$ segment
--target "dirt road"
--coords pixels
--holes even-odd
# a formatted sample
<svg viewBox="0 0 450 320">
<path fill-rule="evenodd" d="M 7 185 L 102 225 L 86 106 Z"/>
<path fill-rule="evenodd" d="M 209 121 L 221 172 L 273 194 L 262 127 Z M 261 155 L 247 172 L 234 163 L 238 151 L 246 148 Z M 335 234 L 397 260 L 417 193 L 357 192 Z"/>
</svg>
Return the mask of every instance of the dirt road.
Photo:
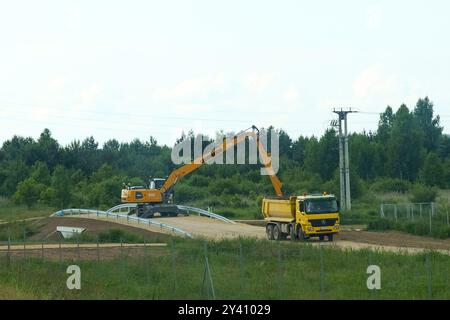
<svg viewBox="0 0 450 320">
<path fill-rule="evenodd" d="M 244 237 L 259 238 L 261 239 L 266 237 L 264 228 L 262 227 L 239 223 L 235 223 L 233 224 L 210 218 L 191 215 L 189 216 L 182 216 L 173 218 L 157 218 L 157 221 L 162 222 L 189 232 L 198 237 L 204 237 L 210 239 L 218 239 Z"/>
<path fill-rule="evenodd" d="M 445 254 L 450 254 L 450 239 L 444 240 L 415 236 L 399 232 L 378 232 L 359 231 L 349 228 L 345 228 L 335 238 L 334 243 L 320 242 L 316 239 L 312 239 L 307 242 L 317 245 L 321 244 L 338 248 L 359 250 L 360 249 L 370 249 L 394 252 L 419 253 L 425 250 L 433 250 L 441 252 Z M 266 239 L 265 230 L 263 224 L 228 223 L 215 219 L 193 215 L 188 216 L 184 216 L 165 218 L 155 218 L 158 222 L 179 228 L 190 233 L 195 237 L 199 237 L 209 239 L 219 239 L 243 237 L 262 239 Z M 88 231 L 120 227 L 140 233 L 152 234 L 156 241 L 157 235 L 164 236 L 162 233 L 170 233 L 170 231 L 152 226 L 145 225 L 123 219 L 118 220 L 109 218 L 108 222 L 105 218 L 87 217 L 84 215 L 59 218 L 51 218 L 43 233 L 46 234 L 56 229 L 56 225 L 62 225 L 86 227 Z"/>
<path fill-rule="evenodd" d="M 333 246 L 338 248 L 358 250 L 363 249 L 368 249 L 412 254 L 424 252 L 426 250 L 433 250 L 450 255 L 450 240 L 442 240 L 424 237 L 415 236 L 399 232 L 377 232 L 345 230 L 337 235 L 334 242 L 320 242 L 316 239 L 311 239 L 307 242 L 317 245 Z M 231 224 L 216 220 L 197 216 L 187 216 L 189 217 L 166 218 L 158 218 L 159 221 L 178 227 L 190 232 L 195 236 L 199 236 L 211 239 L 216 239 L 242 237 L 249 237 L 261 239 L 266 239 L 264 223 L 258 225 L 241 223 Z"/>
</svg>

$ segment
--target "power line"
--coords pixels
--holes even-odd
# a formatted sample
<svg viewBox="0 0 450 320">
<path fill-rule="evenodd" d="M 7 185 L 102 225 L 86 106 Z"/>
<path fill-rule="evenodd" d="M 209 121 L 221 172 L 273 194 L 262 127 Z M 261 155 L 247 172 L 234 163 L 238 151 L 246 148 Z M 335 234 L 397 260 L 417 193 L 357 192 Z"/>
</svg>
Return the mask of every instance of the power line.
<svg viewBox="0 0 450 320">
<path fill-rule="evenodd" d="M 216 122 L 248 123 L 259 122 L 254 119 L 240 119 L 206 118 L 180 117 L 181 116 L 170 116 L 150 115 L 131 113 L 120 113 L 108 111 L 107 113 L 97 111 L 83 110 L 82 113 L 88 113 L 97 115 L 101 115 L 103 117 L 108 116 L 127 117 L 143 119 L 164 119 L 173 121 L 174 120 L 193 121 Z M 297 121 L 293 122 L 287 121 L 282 121 L 284 126 L 292 125 L 293 126 L 298 126 L 298 124 L 308 125 L 319 124 L 321 123 L 317 122 L 313 122 L 304 120 L 306 121 Z M 0 106 L 0 110 L 6 111 L 14 113 L 29 114 L 29 112 L 18 110 L 12 110 L 9 108 L 4 106 Z M 79 120 L 88 121 L 96 121 L 96 119 L 86 118 L 80 118 L 70 117 L 70 118 Z M 54 114 L 49 114 L 48 117 L 54 117 L 67 118 L 67 116 L 60 115 Z M 170 125 L 162 125 L 154 124 L 157 126 L 166 127 L 170 127 Z M 146 122 L 142 125 L 147 125 L 150 123 Z M 263 120 L 266 122 L 272 120 Z M 180 127 L 178 126 L 172 126 L 175 127 Z"/>
<path fill-rule="evenodd" d="M 340 193 L 341 203 L 344 209 L 351 211 L 350 179 L 349 160 L 348 135 L 347 119 L 347 115 L 351 113 L 355 113 L 358 111 L 352 111 L 351 108 L 348 110 L 343 110 L 341 107 L 341 110 L 332 109 L 334 113 L 338 114 L 339 117 L 337 121 L 333 121 L 331 125 L 338 126 L 339 130 L 339 156 L 340 178 Z M 344 122 L 344 127 L 342 130 L 342 122 Z"/>
</svg>

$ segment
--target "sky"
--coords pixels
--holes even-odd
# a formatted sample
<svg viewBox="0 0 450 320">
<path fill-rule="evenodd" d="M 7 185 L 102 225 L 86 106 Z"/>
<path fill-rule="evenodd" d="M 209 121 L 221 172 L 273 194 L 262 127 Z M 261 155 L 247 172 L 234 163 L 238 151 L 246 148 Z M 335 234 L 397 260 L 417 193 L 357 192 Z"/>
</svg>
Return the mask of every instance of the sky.
<svg viewBox="0 0 450 320">
<path fill-rule="evenodd" d="M 284 129 L 294 140 L 301 135 L 322 135 L 336 115 L 332 113 L 333 108 L 351 108 L 362 112 L 349 116 L 349 129 L 353 132 L 376 130 L 379 114 L 389 105 L 396 110 L 403 102 L 412 109 L 419 98 L 427 96 L 433 101 L 446 133 L 450 133 L 450 18 L 450 2 L 446 0 L 420 1 L 409 0 L 381 1 L 341 0 L 298 1 L 230 0 L 100 1 L 68 0 L 12 1 L 0 0 L 0 144 L 14 135 L 29 136 L 37 139 L 44 128 L 49 128 L 56 139 L 63 145 L 92 135 L 101 144 L 112 138 L 125 142 L 138 138 L 147 142 L 152 135 L 159 143 L 172 146 L 183 131 L 203 132 L 213 137 L 218 130 L 236 132 L 254 125 L 261 127 L 273 126 Z"/>
</svg>

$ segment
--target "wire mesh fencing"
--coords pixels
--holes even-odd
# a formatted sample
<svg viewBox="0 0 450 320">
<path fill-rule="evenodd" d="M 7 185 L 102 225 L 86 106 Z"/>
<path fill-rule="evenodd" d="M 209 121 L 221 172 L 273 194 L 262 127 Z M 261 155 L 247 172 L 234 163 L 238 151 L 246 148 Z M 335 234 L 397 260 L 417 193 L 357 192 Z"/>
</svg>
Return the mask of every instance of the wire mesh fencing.
<svg viewBox="0 0 450 320">
<path fill-rule="evenodd" d="M 380 206 L 380 216 L 381 218 L 396 224 L 406 224 L 405 229 L 415 229 L 415 233 L 433 235 L 449 236 L 448 232 L 450 231 L 450 213 L 448 204 L 440 204 L 433 202 L 428 203 L 382 203 Z"/>
<path fill-rule="evenodd" d="M 195 240 L 183 241 L 172 237 L 167 243 L 159 244 L 146 242 L 134 244 L 122 242 L 111 244 L 96 242 L 27 242 L 3 241 L 0 245 L 0 283 L 27 290 L 35 290 L 46 298 L 114 299 L 118 298 L 141 299 L 357 299 L 435 299 L 450 298 L 450 256 L 426 251 L 414 254 L 402 253 L 391 253 L 368 250 L 342 250 L 325 243 L 301 243 L 285 241 L 260 241 L 245 239 L 210 242 Z M 66 268 L 72 264 L 79 265 L 82 273 L 82 289 L 78 291 L 68 290 Z M 376 266 L 380 271 L 379 275 L 370 272 L 370 266 Z M 380 288 L 368 286 L 374 281 L 380 281 Z"/>
</svg>

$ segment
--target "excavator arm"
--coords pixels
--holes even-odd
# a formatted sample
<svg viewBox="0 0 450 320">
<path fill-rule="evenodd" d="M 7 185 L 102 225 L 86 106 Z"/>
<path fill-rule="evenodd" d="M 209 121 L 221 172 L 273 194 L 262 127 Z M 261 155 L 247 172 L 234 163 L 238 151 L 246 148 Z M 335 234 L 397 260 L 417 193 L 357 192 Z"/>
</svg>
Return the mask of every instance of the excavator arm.
<svg viewBox="0 0 450 320">
<path fill-rule="evenodd" d="M 260 156 L 261 154 L 262 161 L 265 165 L 266 170 L 268 170 L 270 180 L 277 196 L 279 197 L 283 197 L 284 195 L 282 191 L 282 183 L 275 173 L 274 172 L 272 167 L 271 164 L 270 158 L 267 153 L 263 145 L 259 140 L 259 136 L 257 136 L 258 145 Z"/>
<path fill-rule="evenodd" d="M 161 192 L 164 193 L 171 189 L 179 180 L 181 178 L 196 170 L 209 161 L 217 157 L 221 156 L 224 152 L 240 143 L 245 141 L 246 137 L 253 137 L 256 141 L 262 159 L 262 161 L 269 173 L 269 176 L 277 196 L 282 197 L 283 193 L 281 189 L 282 183 L 273 171 L 270 161 L 270 158 L 259 138 L 259 130 L 254 125 L 252 127 L 239 133 L 233 137 L 225 139 L 222 143 L 216 146 L 211 153 L 196 158 L 193 162 L 184 165 L 172 171 L 161 188 Z"/>
</svg>

